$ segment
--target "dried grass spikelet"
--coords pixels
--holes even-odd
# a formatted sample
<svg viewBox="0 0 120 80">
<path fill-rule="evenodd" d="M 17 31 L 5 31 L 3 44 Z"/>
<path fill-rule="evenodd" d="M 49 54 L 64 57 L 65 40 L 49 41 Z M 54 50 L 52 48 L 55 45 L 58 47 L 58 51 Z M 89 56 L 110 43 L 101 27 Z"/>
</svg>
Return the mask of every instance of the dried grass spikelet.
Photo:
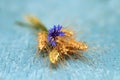
<svg viewBox="0 0 120 80">
<path fill-rule="evenodd" d="M 40 51 L 47 50 L 47 44 L 48 46 L 47 37 L 47 33 L 43 31 L 44 32 L 39 32 L 38 35 L 38 48 Z"/>
<path fill-rule="evenodd" d="M 75 33 L 71 30 L 63 29 L 61 31 L 65 33 L 65 37 L 72 37 L 74 34 Z"/>
<path fill-rule="evenodd" d="M 59 59 L 60 53 L 54 48 L 49 54 L 49 58 L 51 63 L 54 64 L 56 64 L 57 63 Z"/>
<path fill-rule="evenodd" d="M 31 24 L 33 28 L 39 31 L 47 31 L 45 32 L 49 31 L 47 29 L 43 24 L 36 16 L 28 15 L 29 16 L 25 16 L 25 19 Z"/>
</svg>

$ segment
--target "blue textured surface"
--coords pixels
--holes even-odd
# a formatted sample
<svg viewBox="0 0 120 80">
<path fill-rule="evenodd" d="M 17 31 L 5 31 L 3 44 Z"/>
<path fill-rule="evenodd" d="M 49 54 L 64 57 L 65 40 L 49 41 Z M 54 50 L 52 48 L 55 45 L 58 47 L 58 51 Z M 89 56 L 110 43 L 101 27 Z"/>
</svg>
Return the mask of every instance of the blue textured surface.
<svg viewBox="0 0 120 80">
<path fill-rule="evenodd" d="M 120 40 L 120 36 L 119 38 L 120 32 L 120 0 L 63 0 L 28 0 L 0 0 L 0 80 L 62 80 L 116 80 L 120 80 Z M 89 46 L 89 50 L 85 53 L 86 57 L 88 57 L 94 61 L 94 67 L 93 65 L 89 65 L 89 62 L 84 63 L 81 61 L 68 61 L 68 65 L 63 68 L 58 68 L 60 69 L 50 71 L 49 64 L 45 63 L 44 59 L 37 60 L 33 61 L 33 58 L 36 51 L 36 47 L 37 43 L 36 37 L 30 30 L 26 28 L 22 28 L 14 24 L 16 20 L 23 21 L 21 17 L 27 14 L 31 13 L 39 17 L 48 28 L 52 27 L 55 24 L 73 25 L 73 26 L 69 28 L 72 28 L 77 31 L 77 39 L 84 41 L 86 41 Z"/>
</svg>

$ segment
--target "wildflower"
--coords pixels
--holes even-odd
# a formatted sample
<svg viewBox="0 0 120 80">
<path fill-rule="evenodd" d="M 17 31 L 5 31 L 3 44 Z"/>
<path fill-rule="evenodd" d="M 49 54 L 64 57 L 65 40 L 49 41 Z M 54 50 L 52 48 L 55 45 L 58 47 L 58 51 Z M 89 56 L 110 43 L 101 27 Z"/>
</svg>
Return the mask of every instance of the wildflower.
<svg viewBox="0 0 120 80">
<path fill-rule="evenodd" d="M 58 45 L 56 43 L 56 37 L 59 36 L 64 36 L 65 34 L 65 33 L 61 31 L 62 27 L 61 25 L 56 25 L 58 26 L 54 25 L 54 27 L 49 30 L 48 33 L 48 39 L 49 43 L 53 46 L 54 46 Z"/>
</svg>

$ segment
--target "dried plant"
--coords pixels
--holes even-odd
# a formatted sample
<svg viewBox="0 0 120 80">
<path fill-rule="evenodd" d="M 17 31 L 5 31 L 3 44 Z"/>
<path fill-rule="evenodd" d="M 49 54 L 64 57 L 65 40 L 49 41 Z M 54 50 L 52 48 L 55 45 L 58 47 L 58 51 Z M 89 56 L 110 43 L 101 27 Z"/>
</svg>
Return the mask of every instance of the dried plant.
<svg viewBox="0 0 120 80">
<path fill-rule="evenodd" d="M 74 37 L 72 36 L 74 36 L 74 32 L 71 30 L 65 29 L 63 26 L 59 25 L 54 25 L 53 28 L 52 28 L 48 30 L 47 29 L 41 22 L 37 17 L 31 16 L 27 16 L 26 19 L 30 24 L 31 26 L 32 24 L 32 28 L 35 28 L 38 32 L 38 47 L 39 53 L 40 51 L 42 55 L 44 51 L 47 52 L 49 59 L 52 64 L 58 64 L 59 62 L 63 60 L 64 61 L 66 56 L 70 56 L 69 57 L 74 55 L 78 56 L 82 56 L 83 55 L 79 52 L 84 51 L 89 47 L 85 44 L 87 43 L 81 42 L 76 41 Z"/>
</svg>

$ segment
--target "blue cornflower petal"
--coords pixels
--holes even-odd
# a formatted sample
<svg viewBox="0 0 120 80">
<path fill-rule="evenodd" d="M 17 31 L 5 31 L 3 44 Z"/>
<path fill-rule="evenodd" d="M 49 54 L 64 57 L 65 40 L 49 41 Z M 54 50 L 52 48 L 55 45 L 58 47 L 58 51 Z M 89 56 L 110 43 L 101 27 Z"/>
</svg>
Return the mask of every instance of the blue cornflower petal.
<svg viewBox="0 0 120 80">
<path fill-rule="evenodd" d="M 47 38 L 49 42 L 51 39 L 51 37 L 49 36 Z"/>
<path fill-rule="evenodd" d="M 54 32 L 57 31 L 57 28 L 54 24 Z"/>
<path fill-rule="evenodd" d="M 50 33 L 54 31 L 54 29 L 50 29 L 49 32 Z"/>
<path fill-rule="evenodd" d="M 59 32 L 59 36 L 64 36 L 65 35 L 64 32 Z"/>
<path fill-rule="evenodd" d="M 52 46 L 56 46 L 56 42 L 52 41 L 51 44 Z"/>
<path fill-rule="evenodd" d="M 62 26 L 58 25 L 58 30 L 60 31 L 62 28 Z"/>
</svg>

